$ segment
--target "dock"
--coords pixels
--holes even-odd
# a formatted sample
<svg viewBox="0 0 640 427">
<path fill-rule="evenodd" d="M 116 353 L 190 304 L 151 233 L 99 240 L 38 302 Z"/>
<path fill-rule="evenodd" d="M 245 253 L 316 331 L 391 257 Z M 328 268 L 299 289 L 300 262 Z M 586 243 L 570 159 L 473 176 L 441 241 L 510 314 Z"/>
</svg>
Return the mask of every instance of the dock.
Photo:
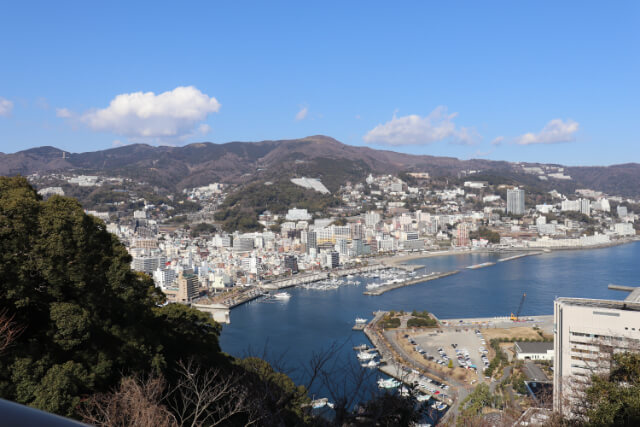
<svg viewBox="0 0 640 427">
<path fill-rule="evenodd" d="M 409 286 L 429 281 L 434 280 L 453 275 L 459 273 L 459 270 L 455 270 L 447 272 L 434 274 L 426 277 L 411 279 L 399 283 L 395 283 L 388 285 L 383 285 L 375 289 L 363 292 L 364 295 L 377 296 L 381 295 L 386 292 L 403 287 Z"/>
</svg>

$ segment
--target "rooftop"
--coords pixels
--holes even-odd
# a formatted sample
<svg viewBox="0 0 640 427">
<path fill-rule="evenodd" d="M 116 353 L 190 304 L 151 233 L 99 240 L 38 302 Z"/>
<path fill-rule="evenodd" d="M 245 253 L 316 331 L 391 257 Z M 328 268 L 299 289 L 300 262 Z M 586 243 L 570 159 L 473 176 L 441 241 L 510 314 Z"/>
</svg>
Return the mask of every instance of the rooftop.
<svg viewBox="0 0 640 427">
<path fill-rule="evenodd" d="M 516 342 L 515 344 L 518 348 L 520 353 L 541 353 L 546 354 L 548 350 L 553 350 L 554 346 L 554 342 Z"/>
<path fill-rule="evenodd" d="M 570 305 L 598 308 L 618 310 L 640 311 L 640 301 L 636 300 L 632 301 L 628 298 L 623 301 L 612 300 L 596 299 L 570 298 L 566 298 L 557 298 L 555 301 Z"/>
</svg>

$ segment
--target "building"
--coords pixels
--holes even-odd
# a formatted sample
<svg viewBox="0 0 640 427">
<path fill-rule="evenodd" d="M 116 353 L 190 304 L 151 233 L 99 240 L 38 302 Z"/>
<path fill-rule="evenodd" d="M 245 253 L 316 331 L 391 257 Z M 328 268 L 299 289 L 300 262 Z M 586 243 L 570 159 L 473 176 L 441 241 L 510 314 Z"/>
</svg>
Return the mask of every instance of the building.
<svg viewBox="0 0 640 427">
<path fill-rule="evenodd" d="M 249 252 L 253 250 L 254 246 L 254 239 L 247 237 L 240 237 L 233 240 L 233 252 Z"/>
<path fill-rule="evenodd" d="M 179 276 L 177 280 L 178 287 L 178 291 L 176 297 L 177 302 L 190 302 L 199 296 L 199 290 L 198 279 L 196 275 L 190 273 L 186 273 L 182 272 Z"/>
<path fill-rule="evenodd" d="M 635 235 L 636 233 L 632 223 L 617 223 L 615 224 L 614 225 L 614 229 L 615 233 L 621 236 L 628 236 Z"/>
<path fill-rule="evenodd" d="M 580 403 L 585 385 L 594 373 L 609 371 L 611 353 L 622 351 L 640 351 L 640 288 L 627 288 L 631 293 L 624 301 L 570 298 L 558 298 L 554 303 L 554 378 L 553 391 L 554 410 L 566 415 L 572 415 L 571 405 Z"/>
<path fill-rule="evenodd" d="M 334 251 L 330 252 L 330 266 L 333 270 L 333 268 L 337 268 L 339 265 L 340 257 L 338 252 L 337 251 Z"/>
<path fill-rule="evenodd" d="M 309 253 L 312 249 L 316 251 L 317 251 L 318 246 L 317 239 L 317 235 L 315 231 L 309 231 L 307 232 L 306 233 L 306 252 Z"/>
<path fill-rule="evenodd" d="M 166 269 L 164 270 L 158 269 L 153 272 L 153 278 L 156 285 L 157 286 L 164 289 L 164 288 L 172 286 L 174 284 L 176 277 L 175 271 L 172 269 Z"/>
<path fill-rule="evenodd" d="M 457 225 L 455 232 L 456 242 L 456 246 L 469 246 L 469 227 L 467 223 L 461 223 Z"/>
<path fill-rule="evenodd" d="M 517 360 L 553 360 L 554 356 L 554 342 L 515 342 L 514 347 Z"/>
<path fill-rule="evenodd" d="M 590 216 L 591 214 L 591 201 L 587 199 L 579 199 L 580 201 L 580 212 L 585 215 Z"/>
<path fill-rule="evenodd" d="M 138 257 L 134 257 L 132 263 L 132 269 L 136 271 L 143 272 L 148 274 L 152 274 L 156 270 L 165 266 L 165 258 L 162 256 L 140 256 Z"/>
<path fill-rule="evenodd" d="M 371 228 L 375 228 L 377 224 L 381 221 L 381 216 L 378 212 L 372 211 L 371 211 L 365 214 L 365 223 L 367 227 Z"/>
<path fill-rule="evenodd" d="M 525 211 L 525 192 L 523 189 L 516 188 L 507 190 L 507 214 L 523 215 Z"/>
<path fill-rule="evenodd" d="M 284 260 L 284 266 L 285 270 L 290 270 L 293 274 L 298 273 L 298 264 L 297 257 L 294 255 L 285 255 Z"/>
<path fill-rule="evenodd" d="M 628 210 L 626 206 L 618 205 L 617 208 L 616 207 L 618 217 L 623 218 L 627 216 L 628 214 Z"/>
<path fill-rule="evenodd" d="M 288 212 L 285 217 L 287 221 L 297 221 L 301 220 L 306 221 L 310 220 L 312 218 L 310 214 L 308 213 L 307 209 L 302 209 L 292 208 L 294 209 L 289 209 Z"/>
</svg>

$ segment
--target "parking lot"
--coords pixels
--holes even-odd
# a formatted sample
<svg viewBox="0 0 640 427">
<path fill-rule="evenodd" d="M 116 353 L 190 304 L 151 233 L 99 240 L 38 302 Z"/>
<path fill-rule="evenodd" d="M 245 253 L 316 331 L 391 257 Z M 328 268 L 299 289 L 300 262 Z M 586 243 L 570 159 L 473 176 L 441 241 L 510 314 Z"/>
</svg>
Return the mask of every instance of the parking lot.
<svg viewBox="0 0 640 427">
<path fill-rule="evenodd" d="M 442 333 L 432 332 L 417 334 L 413 334 L 410 336 L 415 342 L 415 349 L 418 351 L 422 350 L 428 357 L 434 357 L 433 361 L 447 367 L 450 359 L 454 367 L 464 367 L 476 368 L 480 374 L 488 363 L 488 359 L 483 359 L 481 349 L 488 350 L 488 345 L 486 341 L 483 344 L 483 335 L 475 333 L 476 329 L 470 328 L 447 328 Z"/>
</svg>

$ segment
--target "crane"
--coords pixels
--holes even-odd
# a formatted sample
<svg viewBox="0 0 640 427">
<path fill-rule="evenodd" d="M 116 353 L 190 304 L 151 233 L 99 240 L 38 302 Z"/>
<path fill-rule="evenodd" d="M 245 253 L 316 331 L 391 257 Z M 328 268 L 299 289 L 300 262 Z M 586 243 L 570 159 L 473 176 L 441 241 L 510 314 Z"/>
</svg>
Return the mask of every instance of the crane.
<svg viewBox="0 0 640 427">
<path fill-rule="evenodd" d="M 523 293 L 518 309 L 515 315 L 512 312 L 510 317 L 512 321 L 519 321 L 519 316 L 524 303 L 526 297 L 526 293 Z"/>
</svg>

